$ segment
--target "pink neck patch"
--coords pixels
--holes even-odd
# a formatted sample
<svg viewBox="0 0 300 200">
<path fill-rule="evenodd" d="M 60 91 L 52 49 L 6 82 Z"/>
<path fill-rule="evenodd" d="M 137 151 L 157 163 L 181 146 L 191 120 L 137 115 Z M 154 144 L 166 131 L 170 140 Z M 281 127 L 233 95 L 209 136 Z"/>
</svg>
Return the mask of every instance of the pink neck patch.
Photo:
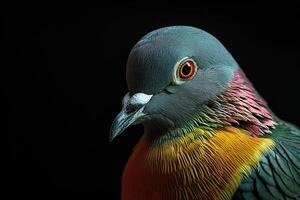
<svg viewBox="0 0 300 200">
<path fill-rule="evenodd" d="M 250 82 L 247 79 L 245 75 L 242 70 L 238 69 L 235 73 L 232 81 L 228 89 L 217 97 L 217 102 L 221 104 L 223 108 L 218 112 L 221 112 L 219 116 L 219 120 L 225 122 L 232 124 L 236 124 L 241 127 L 248 131 L 253 135 L 262 135 L 266 133 L 271 133 L 270 129 L 275 127 L 276 123 L 273 118 L 272 114 L 269 112 L 267 104 L 257 93 Z"/>
</svg>

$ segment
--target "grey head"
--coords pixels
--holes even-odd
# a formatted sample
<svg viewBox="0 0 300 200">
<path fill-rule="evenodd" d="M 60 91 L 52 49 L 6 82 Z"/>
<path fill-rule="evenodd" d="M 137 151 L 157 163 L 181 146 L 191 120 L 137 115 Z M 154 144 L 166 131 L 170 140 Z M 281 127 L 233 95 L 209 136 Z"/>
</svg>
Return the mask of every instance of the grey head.
<svg viewBox="0 0 300 200">
<path fill-rule="evenodd" d="M 202 105 L 207 103 L 214 98 L 228 87 L 238 66 L 235 60 L 222 44 L 212 35 L 198 28 L 187 26 L 172 26 L 158 29 L 149 33 L 140 39 L 132 49 L 128 58 L 126 75 L 129 92 L 125 96 L 123 100 L 123 107 L 121 112 L 114 121 L 111 128 L 111 139 L 123 132 L 126 128 L 132 124 L 143 123 L 148 134 L 161 134 L 183 127 L 185 123 L 192 119 Z"/>
</svg>

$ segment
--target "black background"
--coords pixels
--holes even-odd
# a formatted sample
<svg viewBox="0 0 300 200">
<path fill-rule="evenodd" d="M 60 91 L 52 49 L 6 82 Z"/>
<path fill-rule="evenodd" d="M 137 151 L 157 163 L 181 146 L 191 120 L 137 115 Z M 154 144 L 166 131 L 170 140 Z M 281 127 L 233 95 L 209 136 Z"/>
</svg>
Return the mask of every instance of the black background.
<svg viewBox="0 0 300 200">
<path fill-rule="evenodd" d="M 6 157 L 3 162 L 5 167 L 1 172 L 5 177 L 0 179 L 5 183 L 5 189 L 16 192 L 29 191 L 39 191 L 98 192 L 100 198 L 107 194 L 107 199 L 118 199 L 119 195 L 121 173 L 134 145 L 143 131 L 141 126 L 131 127 L 111 145 L 108 141 L 110 124 L 121 108 L 121 99 L 126 92 L 125 67 L 128 53 L 137 40 L 148 32 L 157 28 L 170 25 L 191 25 L 204 29 L 218 38 L 231 52 L 257 89 L 268 102 L 273 111 L 282 118 L 300 126 L 299 109 L 299 70 L 300 66 L 299 5 L 223 4 L 186 3 L 150 3 L 144 4 L 136 2 L 102 6 L 64 5 L 32 5 L 1 7 L 2 32 L 0 77 L 2 93 L 1 113 L 5 117 L 1 124 L 5 138 Z"/>
</svg>

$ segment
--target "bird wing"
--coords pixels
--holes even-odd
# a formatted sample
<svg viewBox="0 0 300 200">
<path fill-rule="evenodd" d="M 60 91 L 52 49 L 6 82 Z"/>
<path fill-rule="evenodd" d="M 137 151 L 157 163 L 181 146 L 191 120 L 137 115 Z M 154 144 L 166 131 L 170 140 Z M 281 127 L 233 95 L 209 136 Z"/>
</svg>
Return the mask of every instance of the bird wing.
<svg viewBox="0 0 300 200">
<path fill-rule="evenodd" d="M 275 199 L 300 199 L 300 130 L 293 125 L 278 119 L 276 129 L 268 137 L 273 139 L 276 143 L 276 147 L 263 157 L 257 167 L 253 169 L 250 175 L 244 179 L 234 197 L 234 199 L 268 199 L 266 200 Z"/>
</svg>

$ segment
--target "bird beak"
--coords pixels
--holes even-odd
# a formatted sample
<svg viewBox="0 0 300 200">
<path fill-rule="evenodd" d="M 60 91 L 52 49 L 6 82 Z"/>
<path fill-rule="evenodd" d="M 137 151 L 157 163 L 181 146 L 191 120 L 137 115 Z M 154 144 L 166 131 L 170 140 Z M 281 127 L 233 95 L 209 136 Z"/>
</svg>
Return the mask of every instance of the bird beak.
<svg viewBox="0 0 300 200">
<path fill-rule="evenodd" d="M 137 93 L 131 96 L 130 96 L 128 92 L 124 97 L 122 103 L 122 109 L 113 122 L 110 131 L 110 141 L 112 141 L 115 137 L 119 135 L 127 128 L 131 125 L 133 124 L 137 124 L 141 122 L 141 118 L 146 115 L 143 111 L 144 111 L 145 105 L 149 102 L 153 95 L 149 95 L 142 93 Z"/>
</svg>

